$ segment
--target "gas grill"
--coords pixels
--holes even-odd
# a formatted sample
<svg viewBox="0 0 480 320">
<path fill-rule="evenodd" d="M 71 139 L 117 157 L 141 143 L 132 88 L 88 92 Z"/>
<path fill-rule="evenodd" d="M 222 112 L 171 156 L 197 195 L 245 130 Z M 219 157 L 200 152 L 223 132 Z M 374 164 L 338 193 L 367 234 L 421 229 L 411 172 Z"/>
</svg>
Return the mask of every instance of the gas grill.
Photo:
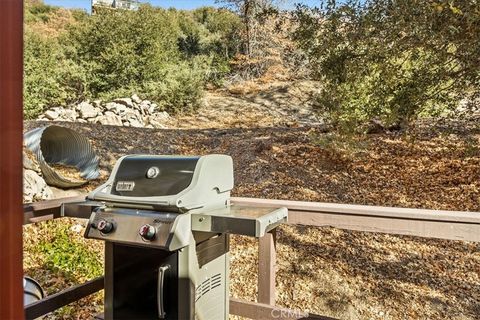
<svg viewBox="0 0 480 320">
<path fill-rule="evenodd" d="M 89 217 L 84 237 L 105 241 L 105 298 L 104 319 L 229 319 L 229 234 L 238 234 L 259 237 L 287 220 L 287 208 L 255 208 L 230 205 L 230 192 L 233 187 L 233 163 L 231 157 L 224 155 L 209 155 L 197 157 L 173 156 L 127 155 L 118 160 L 108 181 L 89 194 L 85 202 L 63 204 L 63 216 Z"/>
</svg>

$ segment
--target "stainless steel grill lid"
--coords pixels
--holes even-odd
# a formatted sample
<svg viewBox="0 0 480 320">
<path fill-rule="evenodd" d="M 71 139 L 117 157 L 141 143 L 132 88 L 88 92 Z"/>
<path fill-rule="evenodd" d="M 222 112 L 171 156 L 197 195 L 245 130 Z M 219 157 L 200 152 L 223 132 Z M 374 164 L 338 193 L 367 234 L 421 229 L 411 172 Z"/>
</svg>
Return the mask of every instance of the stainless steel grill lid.
<svg viewBox="0 0 480 320">
<path fill-rule="evenodd" d="M 107 182 L 88 195 L 89 200 L 103 201 L 124 206 L 146 207 L 156 209 L 164 209 L 170 211 L 185 212 L 203 208 L 217 208 L 227 206 L 230 196 L 230 192 L 233 187 L 233 162 L 231 157 L 226 155 L 184 156 L 144 155 L 127 155 L 118 160 Z"/>
<path fill-rule="evenodd" d="M 124 158 L 120 164 L 114 178 L 113 184 L 114 188 L 111 189 L 111 194 L 120 196 L 135 197 L 171 196 L 179 193 L 188 187 L 192 181 L 195 168 L 200 157 L 187 157 L 169 158 L 165 157 L 161 158 L 153 156 L 133 156 Z"/>
</svg>

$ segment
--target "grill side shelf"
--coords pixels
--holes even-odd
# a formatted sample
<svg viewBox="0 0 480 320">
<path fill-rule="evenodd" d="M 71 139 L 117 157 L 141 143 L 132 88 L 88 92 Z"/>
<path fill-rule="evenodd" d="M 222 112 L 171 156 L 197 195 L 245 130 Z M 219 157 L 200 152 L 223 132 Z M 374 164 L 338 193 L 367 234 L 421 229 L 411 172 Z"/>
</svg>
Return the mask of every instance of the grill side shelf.
<svg viewBox="0 0 480 320">
<path fill-rule="evenodd" d="M 288 216 L 288 212 L 287 208 L 276 208 L 276 209 L 261 207 L 248 207 L 232 205 L 226 208 L 192 214 L 192 230 L 197 231 L 221 233 L 227 233 L 257 237 L 261 237 L 267 232 L 281 224 L 287 222 Z"/>
<path fill-rule="evenodd" d="M 100 202 L 94 201 L 78 201 L 80 202 L 75 202 L 63 203 L 61 206 L 61 217 L 69 217 L 76 218 L 89 219 L 91 215 L 92 211 L 100 207 L 104 206 L 104 204 Z"/>
</svg>

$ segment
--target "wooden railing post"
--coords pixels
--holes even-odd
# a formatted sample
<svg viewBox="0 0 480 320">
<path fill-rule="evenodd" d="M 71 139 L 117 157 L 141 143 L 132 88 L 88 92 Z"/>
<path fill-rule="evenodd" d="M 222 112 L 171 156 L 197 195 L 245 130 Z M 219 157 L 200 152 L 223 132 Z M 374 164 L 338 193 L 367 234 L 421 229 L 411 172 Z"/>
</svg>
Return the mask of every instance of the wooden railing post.
<svg viewBox="0 0 480 320">
<path fill-rule="evenodd" d="M 259 239 L 259 248 L 258 253 L 259 257 L 258 276 L 258 302 L 271 305 L 275 305 L 275 277 L 276 255 L 276 232 L 275 229 L 267 233 Z"/>
<path fill-rule="evenodd" d="M 22 115 L 23 65 L 23 0 L 2 0 L 0 14 L 0 319 L 23 319 L 22 254 L 22 151 L 23 129 Z"/>
</svg>

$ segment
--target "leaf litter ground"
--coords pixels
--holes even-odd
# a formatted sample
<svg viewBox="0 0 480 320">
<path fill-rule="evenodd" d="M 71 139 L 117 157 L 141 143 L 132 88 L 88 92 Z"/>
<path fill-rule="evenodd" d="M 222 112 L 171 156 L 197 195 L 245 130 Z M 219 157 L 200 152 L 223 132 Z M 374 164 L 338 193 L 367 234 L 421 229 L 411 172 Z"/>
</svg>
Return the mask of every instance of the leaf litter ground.
<svg viewBox="0 0 480 320">
<path fill-rule="evenodd" d="M 88 189 L 92 189 L 107 177 L 117 158 L 128 153 L 169 154 L 192 154 L 224 153 L 232 156 L 235 164 L 236 196 L 452 210 L 480 211 L 480 122 L 451 121 L 447 123 L 420 123 L 408 138 L 399 134 L 389 133 L 359 137 L 340 137 L 313 127 L 283 128 L 242 128 L 230 129 L 160 130 L 68 123 L 61 123 L 89 137 L 101 158 L 102 179 L 89 183 Z M 327 228 L 283 226 L 278 229 L 277 287 L 277 305 L 345 319 L 480 319 L 480 245 L 472 243 L 358 232 Z M 233 296 L 252 301 L 256 299 L 256 270 L 258 255 L 256 240 L 235 235 L 232 239 L 231 292 Z M 84 280 L 82 276 L 68 277 L 42 263 L 43 255 L 34 250 L 41 238 L 49 236 L 44 225 L 25 227 L 25 268 L 30 275 L 37 276 L 50 292 Z M 52 318 L 86 318 L 94 312 L 101 311 L 101 295 L 75 303 Z M 72 240 L 82 242 L 101 259 L 101 244 L 82 239 L 82 232 L 73 232 Z M 25 128 L 30 129 L 46 123 L 28 122 Z M 78 221 L 63 222 L 73 227 Z"/>
</svg>

